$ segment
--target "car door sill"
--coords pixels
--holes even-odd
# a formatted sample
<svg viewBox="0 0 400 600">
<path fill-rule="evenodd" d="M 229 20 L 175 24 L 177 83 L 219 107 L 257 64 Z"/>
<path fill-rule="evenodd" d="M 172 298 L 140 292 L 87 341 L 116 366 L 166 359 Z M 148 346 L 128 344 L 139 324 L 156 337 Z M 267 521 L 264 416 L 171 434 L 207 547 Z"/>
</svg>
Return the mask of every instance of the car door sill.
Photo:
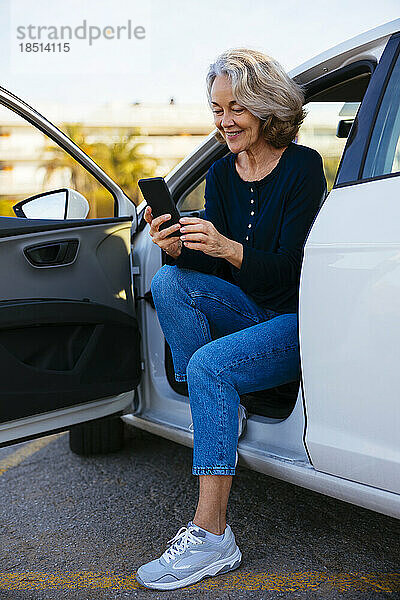
<svg viewBox="0 0 400 600">
<path fill-rule="evenodd" d="M 122 419 L 128 424 L 137 427 L 146 431 L 166 438 L 189 447 L 193 447 L 193 434 L 186 428 L 178 425 L 166 423 L 153 417 L 151 419 L 141 416 L 137 416 L 133 414 L 123 414 Z M 271 460 L 280 461 L 302 466 L 306 468 L 312 468 L 307 461 L 294 457 L 286 457 L 254 447 L 251 443 L 247 443 L 243 440 L 239 442 L 239 451 L 242 456 L 246 455 L 258 457 L 262 460 L 267 458 Z"/>
</svg>

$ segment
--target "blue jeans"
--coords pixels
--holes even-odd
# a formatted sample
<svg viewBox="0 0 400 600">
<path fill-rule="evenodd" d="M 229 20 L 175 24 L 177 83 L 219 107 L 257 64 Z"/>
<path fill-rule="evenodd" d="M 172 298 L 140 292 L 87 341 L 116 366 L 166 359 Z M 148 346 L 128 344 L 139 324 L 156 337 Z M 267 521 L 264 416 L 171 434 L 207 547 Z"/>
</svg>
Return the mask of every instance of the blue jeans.
<svg viewBox="0 0 400 600">
<path fill-rule="evenodd" d="M 172 265 L 163 265 L 154 276 L 151 285 L 152 295 L 161 327 L 171 350 L 176 381 L 187 381 L 194 430 L 193 475 L 235 475 L 236 450 L 238 441 L 238 407 L 241 394 L 275 387 L 298 379 L 300 375 L 300 363 L 297 313 L 280 313 L 260 307 L 240 287 L 214 275 Z"/>
</svg>

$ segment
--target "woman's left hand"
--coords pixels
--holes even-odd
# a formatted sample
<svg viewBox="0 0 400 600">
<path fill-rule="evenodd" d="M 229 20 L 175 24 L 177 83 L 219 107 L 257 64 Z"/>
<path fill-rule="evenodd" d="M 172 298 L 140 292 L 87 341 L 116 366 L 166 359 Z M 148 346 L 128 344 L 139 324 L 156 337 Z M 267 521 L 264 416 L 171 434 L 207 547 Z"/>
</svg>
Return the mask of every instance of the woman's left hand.
<svg viewBox="0 0 400 600">
<path fill-rule="evenodd" d="M 187 248 L 196 250 L 200 250 L 211 256 L 224 258 L 228 253 L 230 240 L 218 232 L 214 225 L 210 221 L 195 217 L 183 217 L 179 220 L 182 225 L 179 233 L 182 241 Z"/>
</svg>

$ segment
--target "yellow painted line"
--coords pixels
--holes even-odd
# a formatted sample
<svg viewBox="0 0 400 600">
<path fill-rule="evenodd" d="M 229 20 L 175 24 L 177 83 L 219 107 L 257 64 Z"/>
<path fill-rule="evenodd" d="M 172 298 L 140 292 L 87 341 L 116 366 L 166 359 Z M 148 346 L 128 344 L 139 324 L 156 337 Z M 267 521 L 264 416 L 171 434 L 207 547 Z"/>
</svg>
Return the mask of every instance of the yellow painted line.
<svg viewBox="0 0 400 600">
<path fill-rule="evenodd" d="M 312 572 L 272 573 L 265 572 L 253 573 L 239 570 L 233 573 L 206 579 L 185 589 L 191 589 L 223 591 L 235 590 L 250 591 L 266 591 L 289 592 L 319 590 L 326 592 L 331 589 L 342 592 L 367 591 L 376 591 L 385 592 L 390 594 L 400 592 L 400 573 L 334 573 Z M 99 573 L 82 571 L 74 573 L 68 572 L 64 574 L 37 572 L 15 573 L 0 573 L 0 590 L 48 590 L 57 589 L 68 590 L 85 589 L 98 590 L 103 589 L 128 591 L 143 587 L 134 579 L 134 573 L 126 576 L 117 574 L 113 572 Z"/>
<path fill-rule="evenodd" d="M 36 439 L 31 442 L 27 443 L 0 461 L 0 476 L 2 475 L 11 468 L 17 466 L 26 459 L 65 433 L 65 431 L 57 434 L 53 434 L 46 437 Z"/>
</svg>

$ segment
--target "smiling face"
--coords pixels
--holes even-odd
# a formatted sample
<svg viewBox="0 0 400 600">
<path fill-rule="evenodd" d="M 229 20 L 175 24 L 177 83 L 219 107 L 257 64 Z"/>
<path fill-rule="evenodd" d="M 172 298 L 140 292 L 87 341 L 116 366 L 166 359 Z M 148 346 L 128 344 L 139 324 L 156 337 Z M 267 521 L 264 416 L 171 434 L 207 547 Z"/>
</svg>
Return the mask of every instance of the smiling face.
<svg viewBox="0 0 400 600">
<path fill-rule="evenodd" d="M 233 95 L 230 79 L 225 75 L 217 75 L 213 82 L 211 90 L 212 109 L 214 118 L 214 123 L 223 136 L 227 143 L 230 150 L 235 154 L 254 147 L 263 143 L 260 133 L 261 129 L 261 121 L 247 109 L 238 103 Z"/>
</svg>

